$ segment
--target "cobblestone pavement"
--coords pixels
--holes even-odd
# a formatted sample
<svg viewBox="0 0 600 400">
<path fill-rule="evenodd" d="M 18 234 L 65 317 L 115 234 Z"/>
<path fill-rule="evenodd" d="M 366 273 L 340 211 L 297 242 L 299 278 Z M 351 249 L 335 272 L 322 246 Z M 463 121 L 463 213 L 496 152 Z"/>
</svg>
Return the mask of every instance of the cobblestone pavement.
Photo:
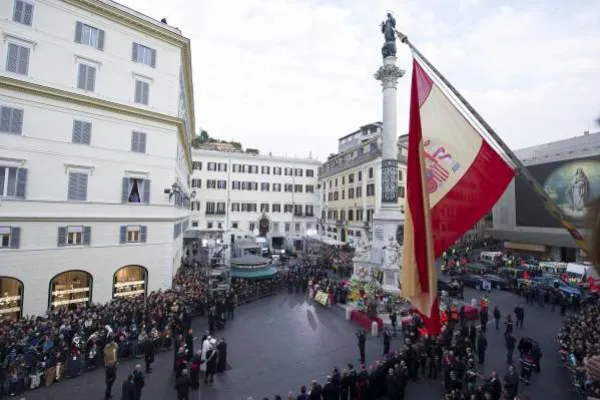
<svg viewBox="0 0 600 400">
<path fill-rule="evenodd" d="M 216 337 L 224 336 L 228 343 L 228 361 L 232 369 L 216 377 L 214 384 L 202 386 L 200 392 L 194 392 L 190 398 L 194 400 L 246 400 L 249 395 L 259 400 L 268 395 L 271 400 L 277 393 L 285 398 L 289 390 L 297 392 L 301 385 L 309 383 L 312 378 L 322 381 L 333 365 L 343 368 L 349 362 L 358 367 L 355 333 L 357 327 L 344 319 L 342 310 L 329 310 L 309 301 L 303 296 L 281 294 L 240 307 L 236 312 L 236 319 L 228 324 L 226 331 L 217 333 Z M 569 400 L 567 376 L 560 368 L 556 353 L 555 335 L 560 326 L 561 319 L 558 313 L 538 307 L 526 306 L 525 329 L 516 331 L 517 337 L 524 334 L 532 336 L 540 342 L 544 355 L 541 375 L 535 375 L 533 384 L 523 390 L 532 400 Z M 53 386 L 26 393 L 27 400 L 103 399 L 104 371 L 98 370 Z M 157 355 L 153 373 L 148 375 L 142 396 L 143 400 L 176 399 L 172 374 L 172 352 Z M 496 331 L 491 322 L 487 335 L 489 345 L 485 367 L 479 371 L 487 376 L 494 368 L 502 375 L 505 370 L 505 350 L 502 331 Z M 440 399 L 441 385 L 435 380 L 409 384 L 407 399 Z M 495 291 L 490 296 L 490 306 L 498 304 L 503 314 L 511 312 L 520 300 L 514 294 Z M 125 361 L 119 367 L 118 378 L 113 391 L 116 399 L 120 399 L 121 385 L 128 372 L 134 367 L 136 361 Z M 368 363 L 376 360 L 382 352 L 382 338 L 369 338 L 367 345 Z M 193 325 L 198 337 L 206 328 L 206 319 L 197 317 Z M 480 293 L 467 289 L 464 298 L 480 298 Z M 400 345 L 400 339 L 395 339 L 392 347 Z"/>
</svg>

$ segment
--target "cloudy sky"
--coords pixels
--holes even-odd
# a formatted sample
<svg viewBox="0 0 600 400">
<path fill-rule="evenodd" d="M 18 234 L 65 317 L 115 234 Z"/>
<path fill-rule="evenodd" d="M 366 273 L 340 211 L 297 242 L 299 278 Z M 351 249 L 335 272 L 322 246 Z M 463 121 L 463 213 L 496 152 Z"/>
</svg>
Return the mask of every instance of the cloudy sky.
<svg viewBox="0 0 600 400">
<path fill-rule="evenodd" d="M 192 40 L 197 125 L 207 130 L 211 136 L 239 141 L 246 147 L 257 148 L 263 153 L 302 157 L 311 155 L 323 159 L 336 149 L 338 137 L 348 134 L 362 125 L 381 119 L 381 89 L 373 74 L 381 63 L 380 50 L 383 40 L 378 26 L 388 9 L 394 10 L 399 28 L 464 95 L 513 149 L 582 134 L 583 130 L 600 131 L 594 121 L 600 113 L 600 2 L 596 0 L 495 1 L 489 0 L 233 0 L 119 0 L 124 4 L 157 19 L 164 17 Z M 407 132 L 411 53 L 399 43 L 399 65 L 408 70 L 398 87 L 399 135 Z"/>
</svg>

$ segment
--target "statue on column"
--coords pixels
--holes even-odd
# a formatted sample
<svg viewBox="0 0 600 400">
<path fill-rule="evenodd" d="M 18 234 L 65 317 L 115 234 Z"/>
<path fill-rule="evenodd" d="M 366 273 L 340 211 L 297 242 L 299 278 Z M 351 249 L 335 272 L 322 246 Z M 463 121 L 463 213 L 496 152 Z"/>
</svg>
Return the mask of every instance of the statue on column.
<svg viewBox="0 0 600 400">
<path fill-rule="evenodd" d="M 386 269 L 398 268 L 400 259 L 400 250 L 401 252 L 400 246 L 397 241 L 394 235 L 389 235 L 388 242 L 385 248 L 384 260 L 383 261 L 383 268 Z"/>
<path fill-rule="evenodd" d="M 395 31 L 396 21 L 391 12 L 392 11 L 388 11 L 386 21 L 381 23 L 381 31 L 384 36 L 385 43 L 382 48 L 382 55 L 384 59 L 391 56 L 395 56 L 397 52 L 396 43 L 396 35 Z"/>
</svg>

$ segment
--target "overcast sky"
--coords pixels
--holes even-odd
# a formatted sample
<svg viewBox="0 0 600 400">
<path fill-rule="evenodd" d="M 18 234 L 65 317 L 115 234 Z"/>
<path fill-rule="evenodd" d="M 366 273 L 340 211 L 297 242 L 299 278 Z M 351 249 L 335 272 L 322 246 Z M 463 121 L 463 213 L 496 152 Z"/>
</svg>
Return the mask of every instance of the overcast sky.
<svg viewBox="0 0 600 400">
<path fill-rule="evenodd" d="M 388 9 L 394 9 L 398 27 L 462 93 L 513 149 L 579 135 L 585 130 L 600 131 L 594 121 L 600 113 L 600 0 L 497 1 L 475 0 L 223 0 L 119 0 L 124 4 L 157 19 L 164 17 L 192 41 L 197 126 L 207 130 L 211 136 L 239 141 L 246 147 L 257 148 L 263 153 L 303 157 L 311 155 L 323 159 L 337 148 L 337 138 L 356 130 L 359 126 L 382 119 L 381 89 L 373 74 L 381 63 L 380 48 L 384 41 L 378 27 Z M 398 87 L 399 135 L 407 132 L 411 53 L 398 42 L 399 65 L 408 70 Z"/>
</svg>

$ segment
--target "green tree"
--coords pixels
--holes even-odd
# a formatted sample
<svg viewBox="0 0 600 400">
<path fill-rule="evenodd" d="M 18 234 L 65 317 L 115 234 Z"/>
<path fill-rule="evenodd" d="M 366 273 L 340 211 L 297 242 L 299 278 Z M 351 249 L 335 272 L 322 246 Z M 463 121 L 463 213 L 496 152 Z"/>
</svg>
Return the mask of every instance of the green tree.
<svg viewBox="0 0 600 400">
<path fill-rule="evenodd" d="M 245 151 L 245 153 L 250 154 L 257 155 L 261 154 L 260 153 L 258 149 L 251 148 L 247 148 Z"/>
</svg>

